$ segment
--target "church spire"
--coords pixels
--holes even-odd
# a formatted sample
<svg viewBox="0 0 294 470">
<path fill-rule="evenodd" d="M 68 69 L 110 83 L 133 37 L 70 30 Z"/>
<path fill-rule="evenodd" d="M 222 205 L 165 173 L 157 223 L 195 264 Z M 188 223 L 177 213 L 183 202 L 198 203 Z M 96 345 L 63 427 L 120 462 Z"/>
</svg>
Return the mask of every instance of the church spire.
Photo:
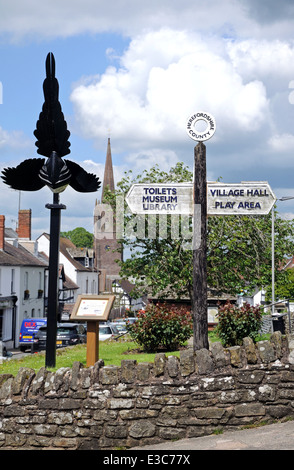
<svg viewBox="0 0 294 470">
<path fill-rule="evenodd" d="M 108 138 L 107 152 L 106 156 L 106 160 L 104 172 L 104 177 L 102 191 L 101 202 L 103 202 L 105 187 L 106 189 L 107 186 L 110 191 L 114 191 L 115 187 L 114 182 L 114 178 L 112 160 L 110 138 Z"/>
</svg>

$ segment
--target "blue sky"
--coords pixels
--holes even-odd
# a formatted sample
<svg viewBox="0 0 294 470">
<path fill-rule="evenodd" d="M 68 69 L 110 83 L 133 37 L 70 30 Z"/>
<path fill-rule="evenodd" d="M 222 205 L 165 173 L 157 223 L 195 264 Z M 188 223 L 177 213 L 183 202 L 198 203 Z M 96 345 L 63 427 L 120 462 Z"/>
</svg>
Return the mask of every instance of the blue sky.
<svg viewBox="0 0 294 470">
<path fill-rule="evenodd" d="M 194 142 L 186 135 L 186 119 L 200 109 L 210 113 L 216 118 L 216 133 L 207 143 L 207 177 L 211 181 L 221 177 L 223 182 L 236 183 L 243 181 L 268 181 L 277 197 L 294 196 L 294 93 L 294 15 L 293 1 L 283 0 L 277 3 L 272 0 L 230 0 L 187 3 L 180 0 L 119 0 L 112 2 L 101 0 L 55 0 L 40 2 L 33 0 L 0 0 L 0 77 L 3 99 L 0 105 L 0 169 L 18 164 L 24 159 L 37 156 L 33 133 L 43 102 L 42 84 L 45 77 L 45 60 L 48 52 L 54 53 L 60 90 L 60 100 L 71 134 L 71 153 L 69 157 L 102 179 L 108 134 L 111 138 L 115 175 L 117 182 L 126 170 L 141 171 L 157 163 L 165 170 L 180 160 L 192 167 Z M 52 200 L 52 194 L 47 187 L 37 193 L 19 193 L 8 188 L 0 181 L 0 213 L 6 215 L 6 225 L 14 227 L 18 209 L 32 208 L 34 238 L 49 229 L 49 212 L 44 205 Z M 62 231 L 81 226 L 93 231 L 93 212 L 95 200 L 100 194 L 81 195 L 67 188 L 60 199 L 68 208 L 62 212 Z M 294 201 L 278 202 L 278 209 L 285 217 L 294 218 Z"/>
</svg>

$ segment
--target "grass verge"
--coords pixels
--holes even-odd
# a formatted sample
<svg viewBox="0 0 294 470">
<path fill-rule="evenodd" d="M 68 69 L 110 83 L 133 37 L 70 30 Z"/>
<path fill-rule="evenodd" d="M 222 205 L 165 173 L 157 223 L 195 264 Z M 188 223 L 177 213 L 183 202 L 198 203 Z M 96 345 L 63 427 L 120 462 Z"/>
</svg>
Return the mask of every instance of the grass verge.
<svg viewBox="0 0 294 470">
<path fill-rule="evenodd" d="M 118 342 L 113 341 L 109 342 L 99 342 L 99 358 L 104 360 L 105 365 L 115 365 L 120 366 L 123 359 L 133 359 L 138 361 L 136 362 L 153 362 L 154 360 L 155 353 L 151 353 L 137 352 L 138 348 L 134 342 Z M 0 363 L 0 374 L 8 373 L 15 376 L 21 367 L 29 368 L 33 369 L 37 372 L 41 367 L 45 367 L 45 352 L 31 354 L 27 353 L 24 357 L 17 359 L 11 358 Z M 62 367 L 71 367 L 75 361 L 79 361 L 86 367 L 86 346 L 85 344 L 65 348 L 57 349 L 56 356 L 56 367 L 50 370 L 54 371 Z M 174 354 L 179 356 L 179 351 L 178 351 L 168 353 L 169 355 Z"/>
<path fill-rule="evenodd" d="M 132 359 L 138 362 L 154 362 L 155 353 L 138 352 L 138 345 L 130 341 L 119 342 L 115 341 L 99 342 L 99 358 L 104 360 L 105 365 L 113 365 L 120 366 L 123 359 Z M 0 374 L 11 374 L 15 376 L 20 368 L 24 367 L 33 369 L 37 372 L 41 367 L 45 367 L 45 352 L 31 354 L 26 354 L 23 358 L 17 359 L 4 360 L 0 366 Z M 56 356 L 56 367 L 50 370 L 54 371 L 62 367 L 71 367 L 75 361 L 81 362 L 86 367 L 86 345 L 79 345 L 60 349 L 57 349 Z M 209 332 L 209 342 L 220 341 L 214 332 Z M 179 357 L 180 351 L 167 352 L 167 355 L 175 355 Z M 262 339 L 268 339 L 270 335 L 266 335 L 257 339 L 260 341 Z"/>
</svg>

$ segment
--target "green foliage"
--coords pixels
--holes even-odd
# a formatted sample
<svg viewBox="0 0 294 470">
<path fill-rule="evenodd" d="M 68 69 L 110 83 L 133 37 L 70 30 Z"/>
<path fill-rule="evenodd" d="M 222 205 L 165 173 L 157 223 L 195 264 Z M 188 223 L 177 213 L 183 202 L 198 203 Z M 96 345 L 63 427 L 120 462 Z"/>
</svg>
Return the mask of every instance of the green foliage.
<svg viewBox="0 0 294 470">
<path fill-rule="evenodd" d="M 156 351 L 162 348 L 169 351 L 174 350 L 181 346 L 190 338 L 193 333 L 192 318 L 191 313 L 186 308 L 175 305 L 161 304 L 149 304 L 145 311 L 138 312 L 138 319 L 135 323 L 128 325 L 128 331 L 132 339 L 147 351 Z"/>
<path fill-rule="evenodd" d="M 147 292 L 165 298 L 172 296 L 176 299 L 186 296 L 191 298 L 193 281 L 192 258 L 192 250 L 187 248 L 187 240 L 192 233 L 192 217 L 183 216 L 177 221 L 176 215 L 168 216 L 161 215 L 153 216 L 131 214 L 125 202 L 124 213 L 125 236 L 119 242 L 128 255 L 120 264 L 121 268 L 120 274 L 122 278 L 133 279 L 137 290 L 131 294 L 139 296 Z M 241 290 L 250 295 L 256 287 L 268 287 L 271 283 L 271 214 L 263 216 L 208 216 L 207 245 L 207 270 L 209 287 L 224 293 L 240 294 Z M 148 171 L 144 170 L 140 175 L 134 176 L 132 171 L 127 172 L 118 184 L 115 193 L 106 192 L 104 202 L 110 203 L 115 213 L 116 196 L 125 196 L 133 183 L 153 183 L 192 182 L 192 174 L 183 163 L 178 163 L 167 172 L 163 171 L 156 165 Z M 294 221 L 284 220 L 275 212 L 275 277 L 277 286 L 282 286 L 285 275 L 279 268 L 286 257 L 291 257 L 294 251 Z M 147 229 L 152 216 L 157 236 L 152 238 Z M 138 225 L 145 227 L 145 238 L 138 236 Z M 128 237 L 126 227 L 133 227 L 133 237 Z M 166 231 L 165 235 L 160 235 L 160 228 L 165 223 Z M 178 232 L 178 237 L 173 235 Z"/>
<path fill-rule="evenodd" d="M 75 246 L 78 247 L 85 247 L 92 248 L 93 246 L 93 235 L 84 228 L 80 227 L 77 227 L 71 231 L 65 232 L 61 232 L 59 236 L 70 239 Z"/>
<path fill-rule="evenodd" d="M 254 341 L 257 337 L 261 327 L 262 317 L 260 307 L 252 307 L 246 302 L 241 308 L 228 302 L 223 306 L 219 306 L 218 317 L 218 323 L 216 331 L 222 343 L 227 346 L 241 345 L 244 337 L 251 337 Z"/>
<path fill-rule="evenodd" d="M 177 220 L 175 216 L 155 215 L 133 215 L 125 202 L 124 211 L 124 238 L 119 241 L 121 248 L 127 251 L 128 255 L 121 264 L 120 277 L 127 279 L 133 278 L 136 288 L 132 295 L 138 297 L 147 292 L 153 295 L 157 294 L 166 296 L 170 294 L 176 298 L 183 296 L 191 296 L 192 286 L 192 257 L 191 250 L 184 249 L 183 232 L 188 233 L 187 237 L 192 237 L 192 218 L 186 216 L 184 222 Z M 131 186 L 136 183 L 175 183 L 192 181 L 192 174 L 183 163 L 178 163 L 168 171 L 162 171 L 157 164 L 148 171 L 144 170 L 140 175 L 134 176 L 132 171 L 127 172 L 118 184 L 115 192 L 106 192 L 103 202 L 110 203 L 115 213 L 116 205 L 116 197 L 121 196 L 125 197 Z M 155 229 L 156 237 L 150 237 L 148 228 L 150 223 Z M 137 236 L 139 227 L 145 227 L 145 237 Z M 130 226 L 134 236 L 128 236 Z M 179 230 L 179 237 L 173 236 Z"/>
<path fill-rule="evenodd" d="M 243 290 L 250 294 L 257 286 L 266 287 L 271 284 L 272 240 L 271 234 L 272 226 L 272 218 L 270 214 L 263 216 L 242 216 L 208 217 L 208 249 L 207 258 L 208 284 L 226 293 L 238 294 Z M 279 269 L 285 258 L 292 256 L 294 248 L 293 242 L 294 230 L 293 221 L 281 219 L 276 212 L 275 217 L 275 278 L 277 283 L 285 277 L 283 272 Z"/>
<path fill-rule="evenodd" d="M 294 268 L 279 271 L 279 274 L 275 280 L 275 293 L 276 299 L 286 299 L 290 300 L 294 299 Z M 269 285 L 266 292 L 266 300 L 271 301 L 272 297 L 272 285 Z"/>
</svg>

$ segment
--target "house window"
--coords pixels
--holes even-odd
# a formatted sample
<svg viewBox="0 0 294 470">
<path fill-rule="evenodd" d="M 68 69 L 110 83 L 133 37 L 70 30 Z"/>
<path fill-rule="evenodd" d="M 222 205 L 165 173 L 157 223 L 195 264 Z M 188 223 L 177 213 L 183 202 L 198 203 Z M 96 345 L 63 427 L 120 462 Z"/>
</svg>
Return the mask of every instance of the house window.
<svg viewBox="0 0 294 470">
<path fill-rule="evenodd" d="M 29 276 L 28 272 L 25 272 L 24 277 L 24 299 L 29 299 L 30 295 L 30 293 L 28 287 L 28 280 Z"/>
<path fill-rule="evenodd" d="M 6 309 L 2 310 L 1 308 L 0 313 L 0 340 L 5 341 L 11 340 L 12 338 L 12 314 L 11 309 Z"/>
<path fill-rule="evenodd" d="M 42 281 L 42 274 L 43 273 L 39 272 L 39 276 L 38 291 L 38 297 L 36 298 L 42 298 L 43 294 Z"/>
<path fill-rule="evenodd" d="M 11 269 L 11 294 L 14 294 L 15 292 L 15 269 Z"/>
<path fill-rule="evenodd" d="M 3 310 L 0 310 L 0 340 L 2 340 L 3 336 Z"/>
<path fill-rule="evenodd" d="M 28 290 L 28 276 L 29 278 L 28 272 L 25 272 L 24 279 L 24 289 L 27 290 Z"/>
</svg>

